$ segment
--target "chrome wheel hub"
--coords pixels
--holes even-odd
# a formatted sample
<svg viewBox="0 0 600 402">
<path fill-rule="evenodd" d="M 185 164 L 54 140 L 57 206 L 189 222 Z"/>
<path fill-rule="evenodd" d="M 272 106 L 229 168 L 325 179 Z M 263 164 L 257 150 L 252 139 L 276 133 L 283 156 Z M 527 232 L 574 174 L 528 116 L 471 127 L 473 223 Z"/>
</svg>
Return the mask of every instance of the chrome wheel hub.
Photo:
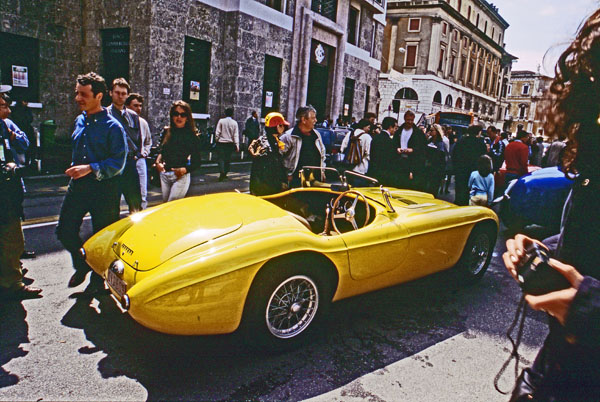
<svg viewBox="0 0 600 402">
<path fill-rule="evenodd" d="M 471 260 L 469 266 L 470 271 L 473 275 L 477 275 L 484 267 L 489 253 L 489 240 L 487 234 L 481 233 L 483 234 L 479 234 L 473 243 L 471 251 Z"/>
<path fill-rule="evenodd" d="M 295 337 L 308 327 L 315 316 L 318 308 L 319 300 L 318 290 L 316 284 L 309 278 L 302 275 L 297 275 L 289 278 L 279 284 L 270 297 L 266 309 L 266 323 L 269 330 L 274 336 L 284 339 Z"/>
</svg>

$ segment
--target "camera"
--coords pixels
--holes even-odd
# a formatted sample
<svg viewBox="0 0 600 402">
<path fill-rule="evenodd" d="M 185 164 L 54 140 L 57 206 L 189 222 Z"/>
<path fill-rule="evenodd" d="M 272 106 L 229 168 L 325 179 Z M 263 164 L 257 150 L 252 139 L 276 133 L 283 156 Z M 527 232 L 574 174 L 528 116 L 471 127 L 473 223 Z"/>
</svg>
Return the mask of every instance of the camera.
<svg viewBox="0 0 600 402">
<path fill-rule="evenodd" d="M 571 286 L 567 279 L 559 272 L 549 265 L 549 258 L 547 250 L 536 243 L 534 243 L 526 249 L 527 260 L 524 264 L 517 268 L 517 277 L 519 285 L 524 293 L 534 295 L 539 295 L 567 288 Z"/>
</svg>

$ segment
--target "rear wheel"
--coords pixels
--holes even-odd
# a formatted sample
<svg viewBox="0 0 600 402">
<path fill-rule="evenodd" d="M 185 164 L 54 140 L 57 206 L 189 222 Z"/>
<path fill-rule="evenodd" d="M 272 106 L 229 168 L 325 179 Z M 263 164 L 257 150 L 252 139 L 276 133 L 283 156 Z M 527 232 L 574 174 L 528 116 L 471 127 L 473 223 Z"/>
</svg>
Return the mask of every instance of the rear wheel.
<svg viewBox="0 0 600 402">
<path fill-rule="evenodd" d="M 332 296 L 331 284 L 314 268 L 303 267 L 296 261 L 290 261 L 286 263 L 279 262 L 264 268 L 255 278 L 247 298 L 242 325 L 243 336 L 250 345 L 256 348 L 273 352 L 281 352 L 299 347 L 319 335 L 320 327 L 324 317 L 329 309 Z"/>
<path fill-rule="evenodd" d="M 495 225 L 489 224 L 479 224 L 473 228 L 465 246 L 463 253 L 458 263 L 455 268 L 460 277 L 459 279 L 469 282 L 474 282 L 480 280 L 483 276 L 488 267 L 492 257 L 497 235 L 497 229 Z"/>
</svg>

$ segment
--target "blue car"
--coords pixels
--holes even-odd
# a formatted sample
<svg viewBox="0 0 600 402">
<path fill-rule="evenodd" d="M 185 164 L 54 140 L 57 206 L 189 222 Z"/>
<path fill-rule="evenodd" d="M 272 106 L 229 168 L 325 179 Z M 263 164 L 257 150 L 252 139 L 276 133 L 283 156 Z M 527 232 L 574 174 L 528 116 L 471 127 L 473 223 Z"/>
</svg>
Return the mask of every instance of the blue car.
<svg viewBox="0 0 600 402">
<path fill-rule="evenodd" d="M 510 183 L 503 196 L 495 201 L 500 202 L 500 217 L 509 230 L 518 230 L 533 224 L 545 227 L 553 233 L 559 233 L 563 207 L 572 185 L 573 181 L 567 178 L 559 167 L 548 167 L 530 173 Z"/>
</svg>

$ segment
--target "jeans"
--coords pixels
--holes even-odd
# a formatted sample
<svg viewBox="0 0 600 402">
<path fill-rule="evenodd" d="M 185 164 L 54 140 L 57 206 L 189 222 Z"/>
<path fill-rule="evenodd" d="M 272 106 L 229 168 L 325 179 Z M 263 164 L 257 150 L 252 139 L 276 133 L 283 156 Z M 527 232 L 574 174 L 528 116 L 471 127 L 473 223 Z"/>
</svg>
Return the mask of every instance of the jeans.
<svg viewBox="0 0 600 402">
<path fill-rule="evenodd" d="M 136 161 L 136 167 L 139 178 L 140 191 L 141 195 L 141 209 L 147 209 L 147 180 L 148 182 L 147 173 L 147 167 L 145 158 L 141 158 Z"/>
<path fill-rule="evenodd" d="M 20 257 L 24 249 L 24 242 L 23 233 L 21 227 L 21 222 L 19 218 L 15 217 L 6 223 L 0 224 L 0 287 L 5 288 L 9 288 L 22 286 L 22 274 L 20 261 Z"/>
<path fill-rule="evenodd" d="M 166 202 L 184 198 L 190 186 L 191 178 L 190 173 L 187 173 L 178 179 L 173 171 L 167 172 L 160 172 L 161 188 L 162 192 L 163 202 Z"/>
<path fill-rule="evenodd" d="M 85 215 L 89 212 L 91 216 L 93 231 L 95 233 L 107 226 L 119 220 L 120 205 L 120 194 L 119 190 L 120 180 L 119 176 L 110 179 L 99 181 L 92 177 L 92 175 L 88 175 L 76 180 L 71 179 L 61 208 L 59 220 L 56 230 L 57 237 L 66 250 L 70 252 L 75 270 L 87 270 L 88 268 L 79 253 L 82 243 L 79 233 Z"/>
<path fill-rule="evenodd" d="M 120 177 L 121 187 L 120 185 L 120 190 L 128 204 L 130 213 L 132 213 L 141 210 L 142 200 L 140 189 L 140 179 L 138 173 L 136 161 L 132 159 L 128 158 L 124 169 Z"/>
</svg>

